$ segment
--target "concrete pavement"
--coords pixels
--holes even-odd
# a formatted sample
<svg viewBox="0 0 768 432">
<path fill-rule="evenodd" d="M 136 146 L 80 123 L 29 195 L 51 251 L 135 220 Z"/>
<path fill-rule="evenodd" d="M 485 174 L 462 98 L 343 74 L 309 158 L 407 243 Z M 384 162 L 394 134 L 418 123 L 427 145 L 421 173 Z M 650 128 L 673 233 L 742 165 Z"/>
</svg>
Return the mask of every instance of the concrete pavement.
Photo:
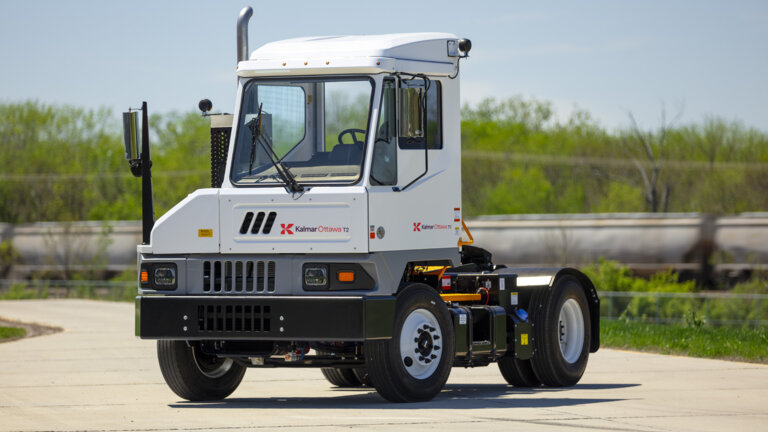
<svg viewBox="0 0 768 432">
<path fill-rule="evenodd" d="M 219 403 L 200 404 L 182 401 L 167 388 L 158 368 L 154 342 L 138 340 L 133 335 L 133 304 L 74 300 L 0 301 L 0 317 L 63 327 L 64 332 L 0 344 L 0 431 L 55 431 L 262 430 L 336 430 L 340 429 L 417 431 L 430 430 L 503 430 L 546 431 L 599 430 L 622 431 L 768 431 L 768 366 L 762 365 L 658 355 L 603 349 L 592 356 L 582 382 L 574 388 L 522 390 L 507 386 L 495 365 L 474 369 L 453 369 L 446 389 L 433 401 L 414 404 L 389 404 L 370 389 L 340 389 L 331 387 L 316 369 L 250 369 L 241 385 L 231 397 Z"/>
</svg>

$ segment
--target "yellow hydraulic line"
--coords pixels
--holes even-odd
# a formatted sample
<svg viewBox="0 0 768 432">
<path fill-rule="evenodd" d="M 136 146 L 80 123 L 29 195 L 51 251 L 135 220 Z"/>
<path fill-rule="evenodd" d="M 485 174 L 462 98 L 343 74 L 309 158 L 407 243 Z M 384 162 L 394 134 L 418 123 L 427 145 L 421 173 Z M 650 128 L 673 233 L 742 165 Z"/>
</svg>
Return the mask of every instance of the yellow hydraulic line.
<svg viewBox="0 0 768 432">
<path fill-rule="evenodd" d="M 458 246 L 460 247 L 464 245 L 468 245 L 473 244 L 474 240 L 468 228 L 462 219 L 461 223 L 462 225 L 463 230 L 468 236 L 469 237 L 469 241 L 463 241 L 461 237 L 459 238 L 458 242 Z"/>
<path fill-rule="evenodd" d="M 451 294 L 439 294 L 444 301 L 449 302 L 476 301 L 480 301 L 482 297 L 480 293 L 455 293 Z"/>
</svg>

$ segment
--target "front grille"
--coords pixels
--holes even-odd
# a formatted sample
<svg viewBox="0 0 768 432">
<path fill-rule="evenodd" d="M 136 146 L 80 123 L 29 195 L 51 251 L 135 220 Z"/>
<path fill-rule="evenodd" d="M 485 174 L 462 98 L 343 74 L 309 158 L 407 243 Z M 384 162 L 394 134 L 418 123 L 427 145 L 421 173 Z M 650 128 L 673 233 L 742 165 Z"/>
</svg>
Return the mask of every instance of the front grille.
<svg viewBox="0 0 768 432">
<path fill-rule="evenodd" d="M 270 323 L 270 306 L 248 305 L 200 305 L 198 308 L 198 330 L 202 332 L 269 332 L 271 328 Z"/>
<path fill-rule="evenodd" d="M 223 260 L 219 261 L 203 261 L 203 291 L 213 293 L 231 293 L 254 292 L 259 293 L 275 291 L 275 261 L 258 261 Z"/>
</svg>

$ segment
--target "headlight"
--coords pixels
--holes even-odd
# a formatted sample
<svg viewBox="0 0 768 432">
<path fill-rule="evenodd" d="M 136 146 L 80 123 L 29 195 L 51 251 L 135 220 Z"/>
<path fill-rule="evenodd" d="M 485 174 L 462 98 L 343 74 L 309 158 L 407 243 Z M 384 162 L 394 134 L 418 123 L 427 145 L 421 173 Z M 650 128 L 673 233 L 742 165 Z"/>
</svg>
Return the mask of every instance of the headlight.
<svg viewBox="0 0 768 432">
<path fill-rule="evenodd" d="M 145 262 L 141 264 L 139 280 L 141 288 L 145 289 L 162 290 L 175 290 L 178 284 L 177 267 L 176 263 L 161 263 Z"/>
<path fill-rule="evenodd" d="M 154 284 L 158 286 L 174 286 L 176 283 L 176 270 L 175 266 L 164 266 L 158 265 L 154 267 Z"/>
<path fill-rule="evenodd" d="M 304 282 L 305 286 L 314 288 L 318 289 L 323 288 L 327 288 L 328 283 L 328 279 L 327 275 L 328 273 L 327 266 L 321 265 L 317 265 L 313 266 L 304 266 Z"/>
</svg>

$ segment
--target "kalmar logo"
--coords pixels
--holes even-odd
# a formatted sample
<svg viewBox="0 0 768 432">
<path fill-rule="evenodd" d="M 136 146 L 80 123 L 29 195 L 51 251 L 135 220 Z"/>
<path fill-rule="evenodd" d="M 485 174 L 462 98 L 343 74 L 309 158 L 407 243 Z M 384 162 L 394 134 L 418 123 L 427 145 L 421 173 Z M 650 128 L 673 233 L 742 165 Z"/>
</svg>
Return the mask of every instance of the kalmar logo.
<svg viewBox="0 0 768 432">
<path fill-rule="evenodd" d="M 414 232 L 418 231 L 419 232 L 421 231 L 420 227 L 421 223 L 420 222 L 418 223 L 413 223 L 413 230 Z"/>
<path fill-rule="evenodd" d="M 284 234 L 292 235 L 295 233 L 290 229 L 295 225 L 293 224 L 280 224 L 282 230 L 281 231 L 281 235 L 286 235 Z"/>
</svg>

